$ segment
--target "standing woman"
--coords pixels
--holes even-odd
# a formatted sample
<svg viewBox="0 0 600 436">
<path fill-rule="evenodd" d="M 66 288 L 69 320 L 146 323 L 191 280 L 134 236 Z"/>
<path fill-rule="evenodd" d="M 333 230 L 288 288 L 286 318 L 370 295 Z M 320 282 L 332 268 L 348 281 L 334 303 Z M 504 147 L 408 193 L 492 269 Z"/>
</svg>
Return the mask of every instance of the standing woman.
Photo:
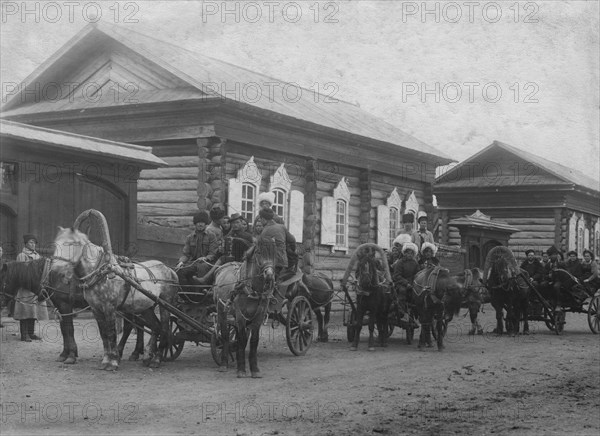
<svg viewBox="0 0 600 436">
<path fill-rule="evenodd" d="M 30 342 L 32 340 L 40 340 L 42 339 L 34 334 L 36 320 L 48 320 L 48 314 L 45 302 L 38 302 L 36 295 L 28 289 L 20 288 L 16 296 L 13 319 L 20 321 L 20 325 L 21 341 Z M 38 242 L 36 236 L 31 234 L 27 234 L 23 237 L 25 245 L 21 253 L 19 253 L 16 260 L 19 262 L 26 262 L 39 259 L 41 256 L 37 253 L 35 249 Z"/>
</svg>

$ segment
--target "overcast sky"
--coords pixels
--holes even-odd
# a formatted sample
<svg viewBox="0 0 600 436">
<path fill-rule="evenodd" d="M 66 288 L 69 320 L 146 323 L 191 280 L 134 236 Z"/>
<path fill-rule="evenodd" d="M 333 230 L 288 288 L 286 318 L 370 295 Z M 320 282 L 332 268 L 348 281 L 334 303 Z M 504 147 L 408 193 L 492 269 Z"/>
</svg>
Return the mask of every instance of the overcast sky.
<svg viewBox="0 0 600 436">
<path fill-rule="evenodd" d="M 423 2 L 385 1 L 227 2 L 227 14 L 222 2 L 126 1 L 92 2 L 27 2 L 28 14 L 23 15 L 22 2 L 2 1 L 1 58 L 1 79 L 4 93 L 6 84 L 21 81 L 96 15 L 102 20 L 120 25 L 286 81 L 295 82 L 355 103 L 460 161 L 498 140 L 577 169 L 597 179 L 600 173 L 599 136 L 599 1 L 477 2 L 427 2 L 425 12 Z"/>
</svg>

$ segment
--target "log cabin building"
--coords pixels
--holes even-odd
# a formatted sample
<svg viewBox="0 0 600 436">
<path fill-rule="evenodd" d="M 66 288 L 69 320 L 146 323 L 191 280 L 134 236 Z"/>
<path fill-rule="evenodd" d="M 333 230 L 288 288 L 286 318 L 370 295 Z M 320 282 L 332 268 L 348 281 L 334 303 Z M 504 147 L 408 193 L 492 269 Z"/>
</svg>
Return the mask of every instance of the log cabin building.
<svg viewBox="0 0 600 436">
<path fill-rule="evenodd" d="M 458 227 L 452 225 L 469 215 L 478 212 L 513 227 L 508 245 L 518 257 L 525 257 L 524 251 L 532 247 L 538 256 L 553 244 L 564 252 L 576 250 L 581 258 L 583 249 L 590 249 L 600 257 L 600 187 L 598 181 L 580 172 L 501 142 L 495 140 L 491 145 L 451 169 L 436 179 L 434 188 L 440 220 L 440 243 L 458 245 L 462 242 Z M 485 243 L 493 245 L 494 241 L 486 240 Z M 484 252 L 486 248 L 482 246 L 480 251 Z"/>
<path fill-rule="evenodd" d="M 153 154 L 168 163 L 170 167 L 142 170 L 137 187 L 137 256 L 155 258 L 174 263 L 192 226 L 192 215 L 198 210 L 223 205 L 229 214 L 240 213 L 251 222 L 258 210 L 257 197 L 260 192 L 272 191 L 276 194 L 275 211 L 282 216 L 303 249 L 313 252 L 315 268 L 337 280 L 341 275 L 353 250 L 363 242 L 375 242 L 387 248 L 400 228 L 403 216 L 412 216 L 413 225 L 418 211 L 433 212 L 432 188 L 436 166 L 453 162 L 443 153 L 349 103 L 221 61 L 121 27 L 101 23 L 85 27 L 9 95 L 1 117 L 37 126 L 151 147 Z"/>
</svg>

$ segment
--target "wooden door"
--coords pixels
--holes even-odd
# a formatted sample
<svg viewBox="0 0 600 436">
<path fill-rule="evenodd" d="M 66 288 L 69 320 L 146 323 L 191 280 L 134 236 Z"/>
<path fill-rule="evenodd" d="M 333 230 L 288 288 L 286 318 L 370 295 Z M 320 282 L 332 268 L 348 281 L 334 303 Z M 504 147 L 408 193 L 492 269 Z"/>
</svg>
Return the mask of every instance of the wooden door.
<svg viewBox="0 0 600 436">
<path fill-rule="evenodd" d="M 58 179 L 51 183 L 46 182 L 32 183 L 29 190 L 28 232 L 34 233 L 38 236 L 40 243 L 40 253 L 47 255 L 53 251 L 52 242 L 56 235 L 58 226 L 67 227 L 72 226 L 77 216 L 83 211 L 93 208 L 103 213 L 107 221 L 114 253 L 119 254 L 124 253 L 127 239 L 127 228 L 128 218 L 127 197 L 110 185 L 99 180 L 94 180 L 77 175 L 71 178 Z M 93 243 L 100 245 L 102 239 L 96 225 L 84 222 L 80 228 L 88 234 Z"/>
</svg>

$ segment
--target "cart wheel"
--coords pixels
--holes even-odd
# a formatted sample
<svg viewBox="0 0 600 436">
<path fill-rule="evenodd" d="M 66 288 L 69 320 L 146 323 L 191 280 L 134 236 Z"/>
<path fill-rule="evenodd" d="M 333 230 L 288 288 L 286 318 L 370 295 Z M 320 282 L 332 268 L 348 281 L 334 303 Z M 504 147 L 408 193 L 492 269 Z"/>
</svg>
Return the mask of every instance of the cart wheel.
<svg viewBox="0 0 600 436">
<path fill-rule="evenodd" d="M 309 301 L 304 296 L 298 296 L 293 299 L 289 309 L 286 327 L 286 338 L 289 349 L 295 356 L 305 355 L 312 342 L 313 332 L 312 312 Z"/>
<path fill-rule="evenodd" d="M 354 339 L 356 329 L 355 324 L 356 326 L 356 313 L 353 309 L 350 314 L 349 320 L 347 326 L 347 339 L 349 343 L 352 343 Z"/>
<path fill-rule="evenodd" d="M 589 304 L 588 311 L 588 323 L 591 330 L 594 334 L 598 334 L 600 330 L 600 296 L 598 295 L 593 297 Z"/>
<path fill-rule="evenodd" d="M 221 360 L 223 348 L 223 345 L 220 333 L 216 330 L 214 330 L 211 335 L 211 352 L 213 359 L 217 365 L 221 365 Z M 227 324 L 229 332 L 229 362 L 235 362 L 236 358 L 237 350 L 237 328 L 234 322 L 228 321 Z"/>
<path fill-rule="evenodd" d="M 550 331 L 554 332 L 556 331 L 555 326 L 555 317 L 548 309 L 544 307 L 543 312 L 544 322 L 546 326 Z"/>
<path fill-rule="evenodd" d="M 172 342 L 170 346 L 163 351 L 162 360 L 165 361 L 173 361 L 177 359 L 181 353 L 185 343 L 185 340 L 181 339 L 176 339 L 177 334 L 183 331 L 182 327 L 178 323 L 176 317 L 170 317 L 169 321 L 169 325 L 171 332 L 171 336 Z"/>
</svg>

